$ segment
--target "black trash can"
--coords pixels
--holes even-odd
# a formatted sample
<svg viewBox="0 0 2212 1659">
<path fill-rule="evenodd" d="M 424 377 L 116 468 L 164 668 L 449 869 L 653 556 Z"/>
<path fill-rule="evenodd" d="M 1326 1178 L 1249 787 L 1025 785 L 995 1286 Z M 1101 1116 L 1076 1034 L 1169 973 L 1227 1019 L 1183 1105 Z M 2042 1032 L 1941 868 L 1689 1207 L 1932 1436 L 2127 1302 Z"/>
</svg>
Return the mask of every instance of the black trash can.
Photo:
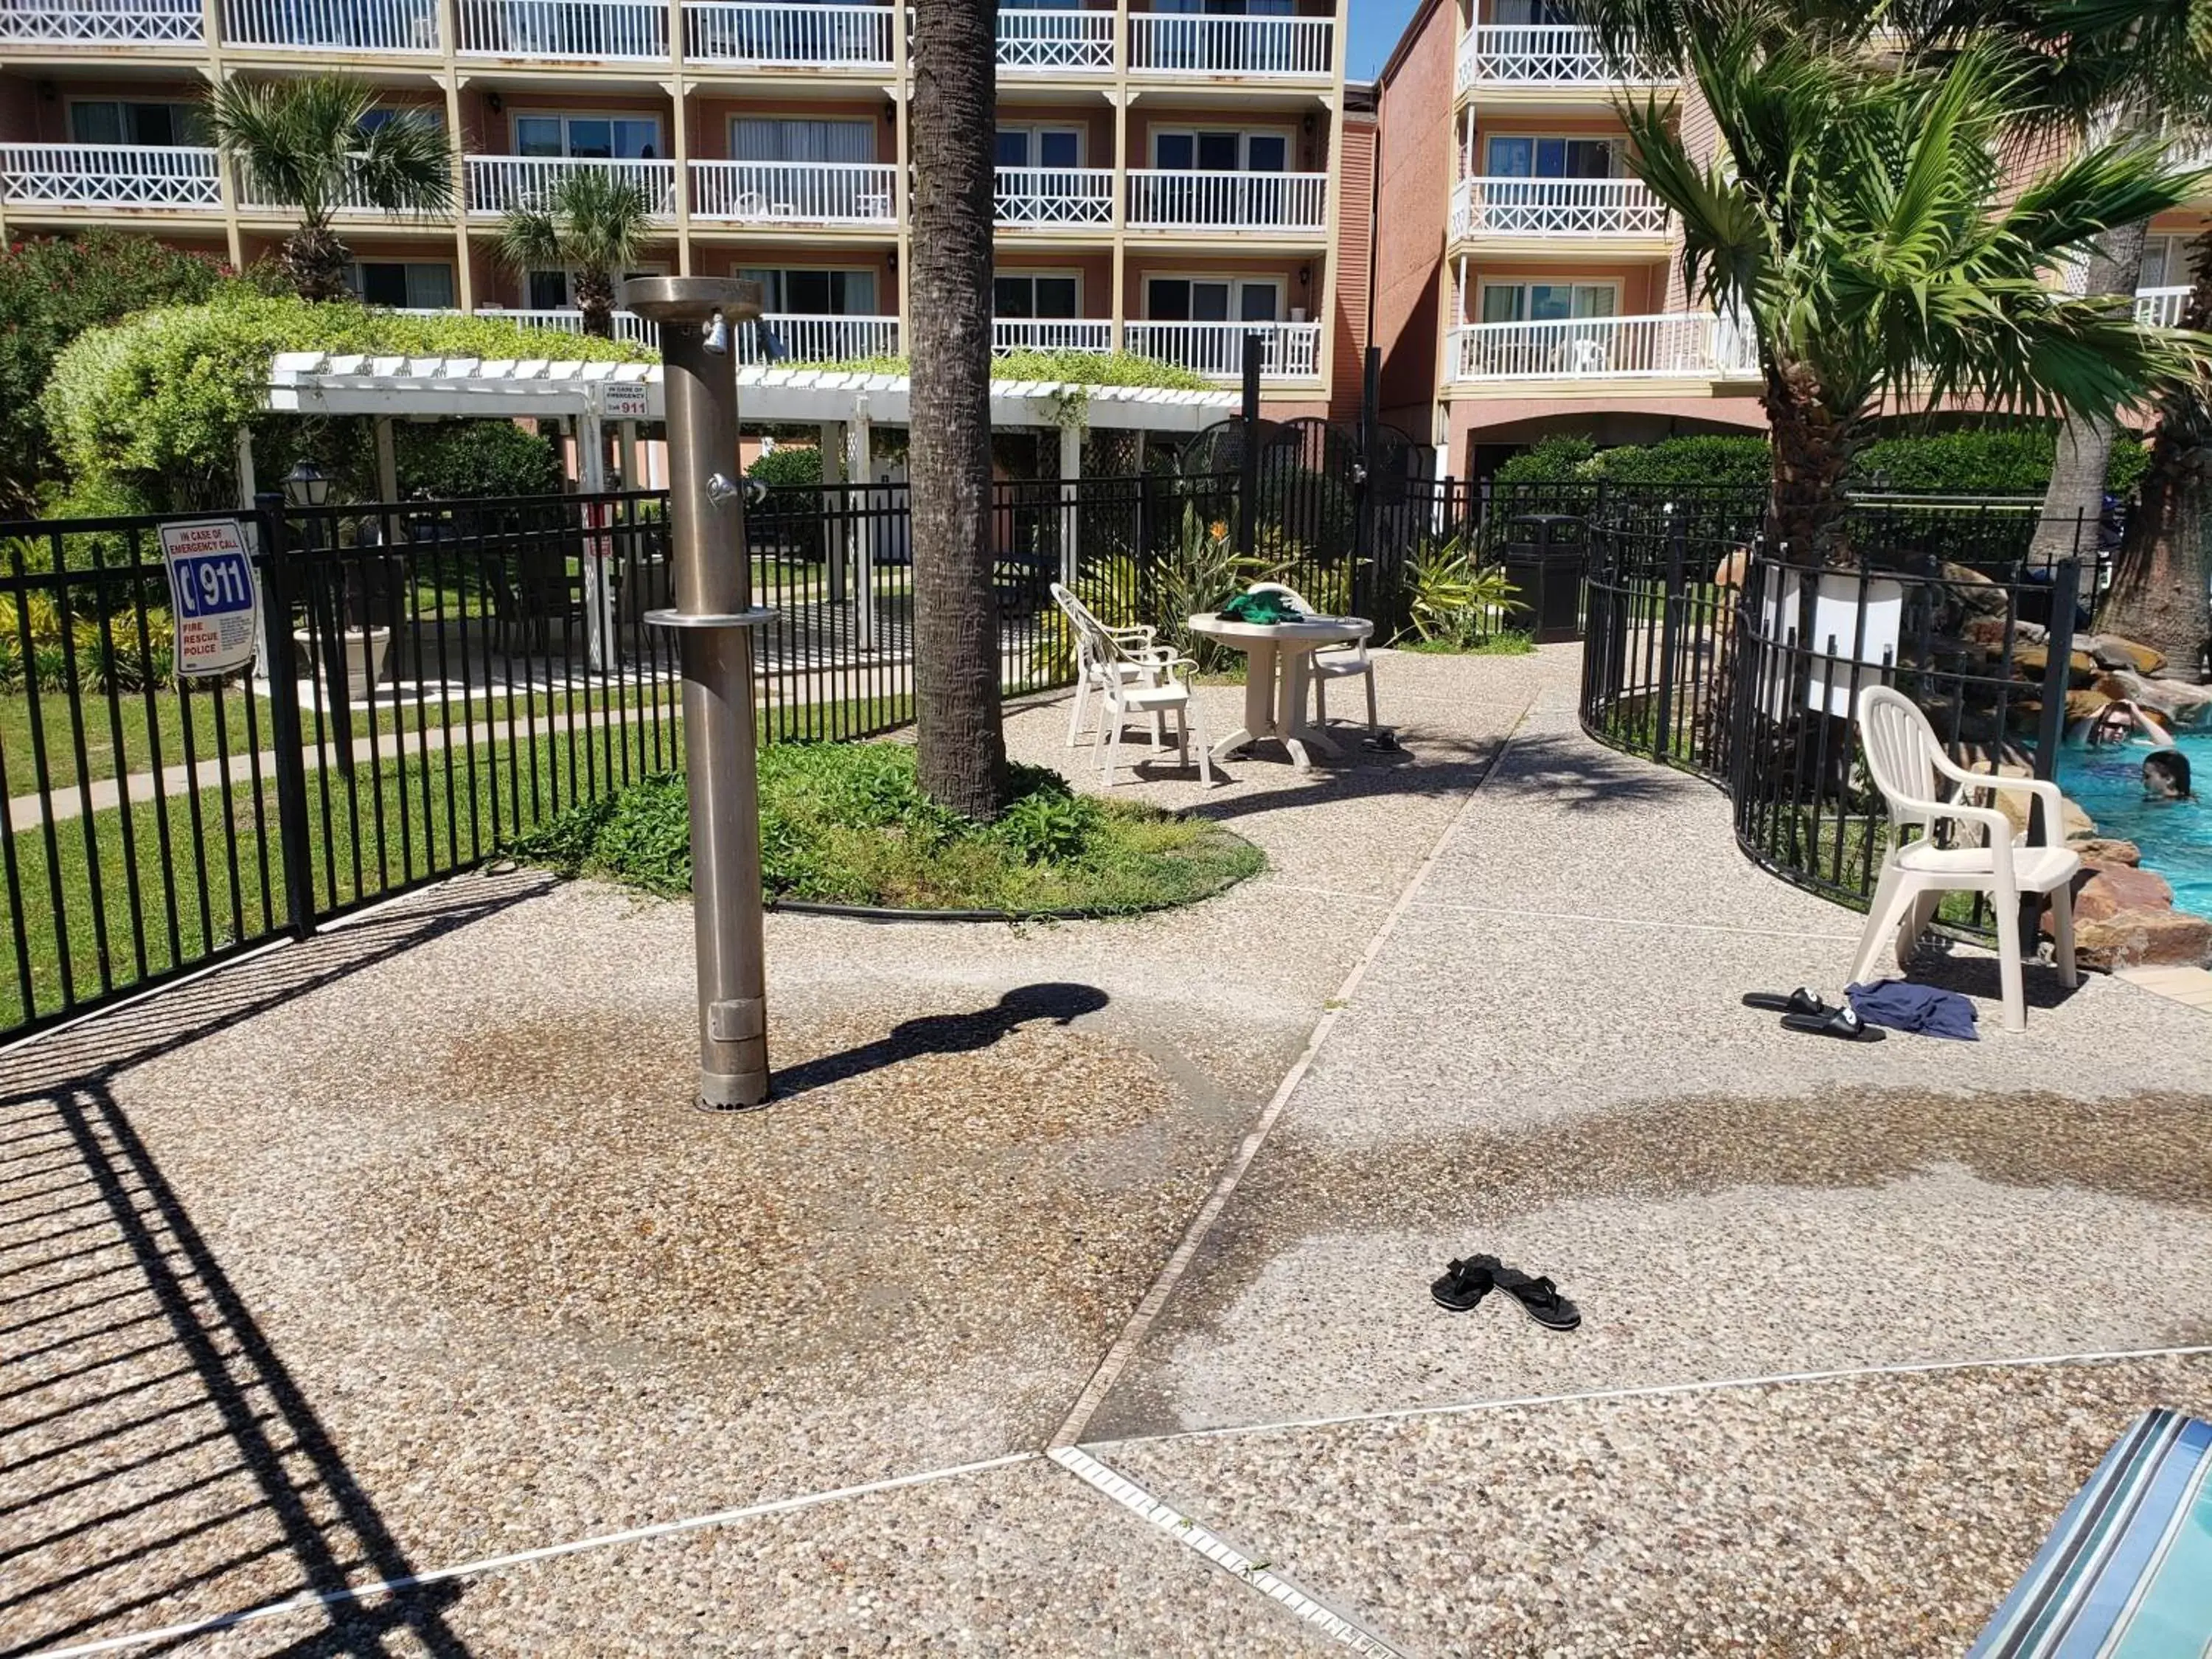
<svg viewBox="0 0 2212 1659">
<path fill-rule="evenodd" d="M 1579 599 L 1583 571 L 1583 520 L 1573 514 L 1531 514 L 1509 519 L 1501 561 L 1507 579 L 1516 589 L 1508 613 L 1516 625 L 1527 627 L 1537 644 L 1570 641 L 1579 637 Z"/>
</svg>

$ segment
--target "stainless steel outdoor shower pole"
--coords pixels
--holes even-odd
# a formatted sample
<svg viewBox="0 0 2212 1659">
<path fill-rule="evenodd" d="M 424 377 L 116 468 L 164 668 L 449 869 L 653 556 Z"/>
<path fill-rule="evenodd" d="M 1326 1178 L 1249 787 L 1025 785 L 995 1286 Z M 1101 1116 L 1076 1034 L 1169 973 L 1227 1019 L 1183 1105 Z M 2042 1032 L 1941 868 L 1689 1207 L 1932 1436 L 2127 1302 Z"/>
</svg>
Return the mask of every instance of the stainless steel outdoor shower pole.
<svg viewBox="0 0 2212 1659">
<path fill-rule="evenodd" d="M 761 313 L 761 284 L 723 278 L 647 276 L 623 283 L 622 304 L 659 326 L 663 364 L 670 486 L 669 535 L 675 610 L 649 612 L 647 623 L 677 629 L 681 648 L 693 871 L 700 1044 L 699 1104 L 712 1110 L 761 1106 L 769 1094 L 761 877 L 754 732 L 752 631 L 772 614 L 752 607 L 744 531 L 734 347 L 738 331 Z"/>
</svg>

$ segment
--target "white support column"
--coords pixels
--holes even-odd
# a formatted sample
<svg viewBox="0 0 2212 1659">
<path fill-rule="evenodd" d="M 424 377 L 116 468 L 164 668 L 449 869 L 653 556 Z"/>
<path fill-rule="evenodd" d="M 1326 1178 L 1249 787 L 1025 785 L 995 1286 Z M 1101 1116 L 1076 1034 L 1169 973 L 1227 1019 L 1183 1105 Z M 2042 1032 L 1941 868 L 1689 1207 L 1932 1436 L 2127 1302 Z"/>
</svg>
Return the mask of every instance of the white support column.
<svg viewBox="0 0 2212 1659">
<path fill-rule="evenodd" d="M 691 228 L 691 180 L 690 173 L 690 82 L 679 73 L 673 80 L 661 83 L 671 100 L 672 131 L 672 144 L 675 173 L 674 216 L 679 275 L 694 275 Z"/>
<path fill-rule="evenodd" d="M 819 423 L 817 438 L 822 483 L 832 486 L 840 481 L 848 440 L 847 430 L 842 422 L 825 422 Z M 848 597 L 851 552 L 842 537 L 825 538 L 824 551 L 829 599 L 832 605 L 843 605 Z"/>
<path fill-rule="evenodd" d="M 640 453 L 638 444 L 638 422 L 634 420 L 623 420 L 618 426 L 618 449 L 623 487 L 627 490 L 640 490 L 647 487 L 640 471 Z"/>
<path fill-rule="evenodd" d="M 250 428 L 243 423 L 236 428 L 234 449 L 235 469 L 239 494 L 238 506 L 244 510 L 249 510 L 253 507 L 258 488 L 253 450 Z"/>
<path fill-rule="evenodd" d="M 588 399 L 577 419 L 579 486 L 586 498 L 585 554 L 582 570 L 586 625 L 587 668 L 597 674 L 611 668 L 616 631 L 612 607 L 615 589 L 609 568 L 612 539 L 603 532 L 608 509 L 595 499 L 605 491 L 605 434 L 595 393 Z"/>
<path fill-rule="evenodd" d="M 374 424 L 374 445 L 379 500 L 386 504 L 399 500 L 393 424 L 392 416 L 376 416 Z"/>
<path fill-rule="evenodd" d="M 1075 589 L 1079 570 L 1079 510 L 1083 431 L 1078 424 L 1064 424 L 1060 430 L 1059 476 L 1061 481 L 1060 522 L 1060 582 L 1072 591 Z"/>
<path fill-rule="evenodd" d="M 875 539 L 879 532 L 879 520 L 869 509 L 876 503 L 872 490 L 864 487 L 872 484 L 872 424 L 866 397 L 856 398 L 854 418 L 846 428 L 846 468 L 849 483 L 857 487 L 847 495 L 848 510 L 854 514 L 846 520 L 848 556 L 857 585 L 855 598 L 855 632 L 861 648 L 871 650 L 878 646 L 874 568 Z"/>
</svg>

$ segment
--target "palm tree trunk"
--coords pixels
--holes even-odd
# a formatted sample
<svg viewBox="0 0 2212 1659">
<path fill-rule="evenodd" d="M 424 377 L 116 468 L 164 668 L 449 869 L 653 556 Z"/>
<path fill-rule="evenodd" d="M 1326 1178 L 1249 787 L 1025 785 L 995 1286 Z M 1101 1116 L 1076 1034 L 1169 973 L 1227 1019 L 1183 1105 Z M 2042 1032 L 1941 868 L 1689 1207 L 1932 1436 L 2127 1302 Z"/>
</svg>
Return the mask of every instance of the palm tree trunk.
<svg viewBox="0 0 2212 1659">
<path fill-rule="evenodd" d="M 611 340 L 614 334 L 612 315 L 614 299 L 612 279 L 608 272 L 585 270 L 577 274 L 574 289 L 582 332 L 589 337 Z"/>
<path fill-rule="evenodd" d="M 991 560 L 990 362 L 995 90 L 995 6 L 991 0 L 918 0 L 914 9 L 910 305 L 912 404 L 909 450 L 918 760 L 921 787 L 938 805 L 981 822 L 995 818 L 1003 803 L 1006 767 L 1000 705 L 1000 654 Z"/>
<path fill-rule="evenodd" d="M 351 255 L 346 245 L 327 225 L 307 224 L 289 234 L 283 246 L 283 261 L 286 276 L 300 298 L 314 302 L 336 301 L 349 296 L 344 274 Z"/>
<path fill-rule="evenodd" d="M 1851 557 L 1845 530 L 1845 478 L 1861 438 L 1858 422 L 1839 418 L 1826 403 L 1816 376 L 1802 365 L 1778 362 L 1768 367 L 1764 404 L 1769 421 L 1773 468 L 1767 527 L 1769 544 L 1791 562 L 1804 564 L 1847 564 Z"/>
<path fill-rule="evenodd" d="M 2117 428 L 2113 422 L 2069 415 L 2057 434 L 2053 468 L 2031 550 L 2033 558 L 2045 563 L 2095 545 L 2095 525 L 2101 515 L 2111 452 Z M 2140 278 L 2148 220 L 2118 228 L 2101 238 L 2087 266 L 2084 293 L 2112 295 L 2131 306 Z"/>
<path fill-rule="evenodd" d="M 2212 640 L 2212 556 L 2208 556 L 2207 535 L 2212 529 L 2212 408 L 2208 408 L 2208 388 L 2201 380 L 2162 399 L 2148 471 L 2113 567 L 2112 580 L 2097 617 L 2099 629 L 2149 647 L 2166 656 L 2168 674 L 2193 681 L 2202 676 L 2208 640 Z M 2207 231 L 2192 246 L 2192 287 L 2180 325 L 2198 331 L 2212 326 L 2212 231 Z"/>
</svg>

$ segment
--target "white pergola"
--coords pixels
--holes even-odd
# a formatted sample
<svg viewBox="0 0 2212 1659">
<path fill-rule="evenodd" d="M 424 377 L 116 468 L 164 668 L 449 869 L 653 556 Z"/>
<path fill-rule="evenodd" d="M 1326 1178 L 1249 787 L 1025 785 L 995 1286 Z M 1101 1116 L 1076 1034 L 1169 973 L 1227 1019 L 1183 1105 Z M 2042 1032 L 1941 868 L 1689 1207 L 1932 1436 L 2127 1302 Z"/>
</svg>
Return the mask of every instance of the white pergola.
<svg viewBox="0 0 2212 1659">
<path fill-rule="evenodd" d="M 604 489 L 603 434 L 610 423 L 620 433 L 626 477 L 635 481 L 636 425 L 663 419 L 662 368 L 658 363 L 391 356 L 300 352 L 280 354 L 273 360 L 263 407 L 274 413 L 372 416 L 376 422 L 380 483 L 387 499 L 397 494 L 390 422 L 398 418 L 571 418 L 576 422 L 584 489 Z M 994 380 L 990 414 L 994 427 L 1060 430 L 1060 477 L 1066 483 L 1080 479 L 1080 427 L 1191 434 L 1235 413 L 1240 400 L 1234 392 Z M 736 369 L 741 410 L 747 422 L 814 424 L 820 428 L 824 456 L 842 454 L 850 482 L 867 482 L 872 428 L 912 425 L 911 387 L 908 375 L 744 365 Z M 251 451 L 240 445 L 241 498 L 252 499 Z M 1084 399 L 1080 425 L 1064 419 L 1070 398 Z"/>
</svg>

